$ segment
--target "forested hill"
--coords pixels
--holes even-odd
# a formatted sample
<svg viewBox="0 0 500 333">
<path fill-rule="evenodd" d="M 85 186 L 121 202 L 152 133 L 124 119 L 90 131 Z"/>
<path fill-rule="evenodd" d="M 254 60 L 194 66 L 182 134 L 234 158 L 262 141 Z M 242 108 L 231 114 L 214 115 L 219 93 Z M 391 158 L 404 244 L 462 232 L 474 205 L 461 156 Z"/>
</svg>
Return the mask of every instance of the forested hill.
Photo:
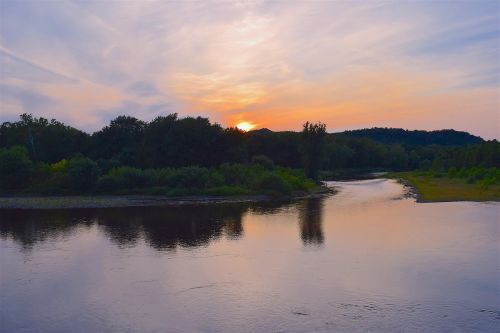
<svg viewBox="0 0 500 333">
<path fill-rule="evenodd" d="M 406 130 L 398 128 L 372 128 L 370 129 L 364 129 L 340 132 L 340 133 L 335 134 L 347 137 L 363 138 L 367 138 L 386 144 L 394 144 L 396 143 L 411 146 L 439 145 L 450 146 L 458 146 L 462 145 L 480 143 L 484 141 L 483 139 L 466 132 L 452 130 L 450 129 L 433 131 L 413 130 Z"/>
</svg>

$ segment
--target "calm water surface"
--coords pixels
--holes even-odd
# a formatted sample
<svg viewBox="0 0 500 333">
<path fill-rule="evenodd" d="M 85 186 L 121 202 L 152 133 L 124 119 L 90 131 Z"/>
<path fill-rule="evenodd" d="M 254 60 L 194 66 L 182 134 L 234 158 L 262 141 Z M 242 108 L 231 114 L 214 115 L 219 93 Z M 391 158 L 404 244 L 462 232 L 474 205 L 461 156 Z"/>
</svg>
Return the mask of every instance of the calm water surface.
<svg viewBox="0 0 500 333">
<path fill-rule="evenodd" d="M 341 187 L 337 196 L 280 205 L 236 205 L 195 207 L 41 211 L 0 211 L 0 332 L 448 332 L 500 332 L 500 205 L 496 203 L 446 203 L 418 204 L 412 199 L 400 199 L 404 189 L 398 184 L 387 179 L 332 184 Z"/>
</svg>

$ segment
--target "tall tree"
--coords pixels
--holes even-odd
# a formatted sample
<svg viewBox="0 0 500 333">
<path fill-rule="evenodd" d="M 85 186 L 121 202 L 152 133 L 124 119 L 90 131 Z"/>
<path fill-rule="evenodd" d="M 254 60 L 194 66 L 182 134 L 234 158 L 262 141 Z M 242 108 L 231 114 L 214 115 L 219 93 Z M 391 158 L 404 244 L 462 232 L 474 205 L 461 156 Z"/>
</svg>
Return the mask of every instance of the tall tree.
<svg viewBox="0 0 500 333">
<path fill-rule="evenodd" d="M 123 165 L 141 166 L 144 159 L 142 146 L 144 130 L 146 123 L 134 117 L 126 116 L 119 116 L 111 121 L 110 124 L 92 135 L 92 152 L 91 157 L 96 159 L 100 158 L 115 159 L 119 160 Z"/>
<path fill-rule="evenodd" d="M 320 122 L 315 124 L 307 122 L 303 126 L 303 130 L 301 134 L 301 147 L 304 169 L 308 177 L 318 182 L 320 164 L 322 159 L 324 139 L 326 132 L 326 125 Z"/>
</svg>

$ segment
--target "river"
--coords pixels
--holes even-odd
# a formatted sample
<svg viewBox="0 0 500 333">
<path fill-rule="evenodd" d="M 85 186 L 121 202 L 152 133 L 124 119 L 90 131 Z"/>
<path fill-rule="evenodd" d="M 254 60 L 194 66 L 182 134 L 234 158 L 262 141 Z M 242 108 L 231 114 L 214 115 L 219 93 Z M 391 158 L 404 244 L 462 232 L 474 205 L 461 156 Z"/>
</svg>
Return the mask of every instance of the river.
<svg viewBox="0 0 500 333">
<path fill-rule="evenodd" d="M 500 204 L 494 203 L 457 202 L 451 203 L 416 203 L 413 198 L 403 198 L 404 188 L 393 180 L 376 179 L 329 184 L 339 189 L 338 194 L 324 198 L 300 200 L 292 203 L 209 205 L 186 207 L 48 210 L 41 211 L 1 210 L 0 216 L 0 332 L 326 332 L 498 332 L 500 327 Z"/>
</svg>

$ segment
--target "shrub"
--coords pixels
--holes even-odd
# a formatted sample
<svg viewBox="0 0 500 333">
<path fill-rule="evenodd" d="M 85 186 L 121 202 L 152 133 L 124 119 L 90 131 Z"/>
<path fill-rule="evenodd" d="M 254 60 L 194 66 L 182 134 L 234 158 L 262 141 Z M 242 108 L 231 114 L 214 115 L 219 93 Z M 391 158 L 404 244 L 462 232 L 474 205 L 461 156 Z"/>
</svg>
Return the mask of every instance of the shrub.
<svg viewBox="0 0 500 333">
<path fill-rule="evenodd" d="M 243 164 L 223 164 L 219 169 L 219 171 L 222 175 L 225 184 L 228 185 L 235 186 L 250 187 L 255 181 L 255 180 L 260 178 L 269 172 L 262 165 L 256 164 L 247 165 Z"/>
<path fill-rule="evenodd" d="M 28 153 L 25 147 L 19 146 L 14 146 L 8 149 L 2 148 L 0 150 L 0 186 L 3 188 L 16 189 L 21 188 L 28 184 L 33 165 L 28 156 Z"/>
<path fill-rule="evenodd" d="M 485 190 L 489 188 L 489 187 L 495 183 L 493 178 L 486 178 L 478 182 L 478 185 L 481 190 Z"/>
<path fill-rule="evenodd" d="M 476 178 L 472 175 L 467 178 L 467 182 L 468 184 L 472 184 L 476 183 Z"/>
<path fill-rule="evenodd" d="M 122 166 L 122 164 L 119 160 L 115 159 L 100 159 L 96 161 L 101 171 L 105 174 L 107 173 L 114 168 L 117 168 Z"/>
<path fill-rule="evenodd" d="M 468 170 L 464 168 L 460 169 L 457 173 L 457 177 L 460 178 L 464 179 L 468 177 Z"/>
<path fill-rule="evenodd" d="M 481 167 L 476 167 L 471 169 L 471 173 L 474 177 L 476 180 L 480 180 L 484 179 L 487 173 L 487 170 Z"/>
<path fill-rule="evenodd" d="M 290 185 L 285 182 L 282 178 L 275 174 L 271 173 L 266 175 L 259 179 L 255 185 L 255 189 L 259 191 L 263 191 L 272 194 L 287 194 L 291 193 L 292 189 Z"/>
<path fill-rule="evenodd" d="M 96 162 L 88 158 L 81 155 L 78 155 L 69 160 L 68 165 L 68 169 L 67 173 L 68 179 L 68 185 L 71 190 L 81 192 L 85 192 L 91 190 L 96 184 L 100 174 L 100 170 Z"/>
<path fill-rule="evenodd" d="M 242 170 L 241 166 L 237 164 L 229 164 L 225 163 L 220 166 L 219 171 L 222 177 L 224 184 L 229 185 L 237 185 L 242 186 L 246 185 L 246 179 Z"/>
<path fill-rule="evenodd" d="M 222 186 L 225 186 L 224 178 L 222 174 L 219 169 L 213 168 L 209 170 L 209 173 L 207 185 L 208 188 L 214 188 Z"/>
<path fill-rule="evenodd" d="M 278 168 L 278 174 L 282 180 L 288 184 L 293 190 L 297 190 L 306 191 L 313 189 L 316 185 L 316 183 L 310 179 L 306 178 L 302 170 L 294 170 L 282 168 Z"/>
<path fill-rule="evenodd" d="M 37 193 L 46 194 L 55 194 L 61 191 L 61 189 L 67 188 L 67 159 L 66 162 L 66 166 L 61 168 L 62 162 L 59 168 L 61 169 L 56 168 L 54 169 L 58 171 L 53 171 L 52 165 L 45 163 L 41 162 L 36 164 L 32 173 L 32 178 L 30 186 L 30 190 L 32 190 Z"/>
<path fill-rule="evenodd" d="M 120 188 L 120 187 L 116 179 L 117 178 L 115 178 L 108 174 L 101 177 L 99 179 L 97 183 L 97 190 L 101 192 L 111 192 L 116 190 Z"/>
<path fill-rule="evenodd" d="M 163 169 L 154 169 L 146 170 L 151 178 L 151 183 L 155 185 L 156 186 L 164 186 L 168 185 L 171 178 L 172 177 L 175 170 L 166 168 L 161 168 Z"/>
<path fill-rule="evenodd" d="M 205 168 L 196 167 L 195 165 L 191 167 L 185 167 L 174 170 L 167 180 L 167 185 L 171 187 L 178 188 L 199 188 L 201 189 L 206 188 L 209 177 L 209 171 Z"/>
<path fill-rule="evenodd" d="M 107 175 L 100 178 L 98 188 L 101 191 L 130 190 L 148 187 L 159 187 L 164 188 L 165 186 L 171 189 L 177 188 L 190 189 L 196 188 L 201 189 L 206 188 L 210 177 L 210 173 L 208 169 L 197 167 L 187 167 L 176 169 L 153 169 L 145 170 L 129 167 L 120 167 L 112 169 Z"/>
<path fill-rule="evenodd" d="M 111 169 L 109 173 L 101 178 L 99 181 L 99 189 L 104 190 L 112 190 L 123 189 L 128 190 L 136 188 L 140 188 L 145 187 L 148 183 L 149 179 L 143 170 L 137 168 L 129 167 L 119 167 Z"/>
<path fill-rule="evenodd" d="M 54 163 L 49 166 L 51 172 L 56 173 L 63 173 L 67 172 L 68 168 L 68 161 L 65 159 L 63 159 L 58 162 Z"/>
<path fill-rule="evenodd" d="M 255 164 L 261 165 L 263 167 L 267 170 L 271 170 L 274 169 L 274 163 L 271 159 L 264 155 L 256 155 L 252 157 L 252 163 Z"/>
</svg>

